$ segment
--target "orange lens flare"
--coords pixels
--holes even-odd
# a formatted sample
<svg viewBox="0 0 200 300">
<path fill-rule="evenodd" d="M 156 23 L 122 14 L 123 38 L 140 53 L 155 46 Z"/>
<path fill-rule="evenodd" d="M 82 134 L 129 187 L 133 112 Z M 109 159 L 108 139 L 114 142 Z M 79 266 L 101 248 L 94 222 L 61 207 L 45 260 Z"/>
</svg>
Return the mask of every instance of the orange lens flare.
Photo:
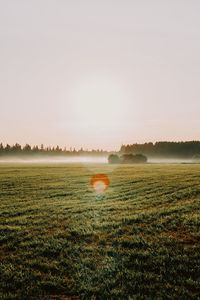
<svg viewBox="0 0 200 300">
<path fill-rule="evenodd" d="M 96 174 L 94 175 L 93 175 L 90 182 L 92 186 L 96 193 L 100 194 L 104 192 L 109 186 L 110 182 L 108 178 L 105 174 Z"/>
</svg>

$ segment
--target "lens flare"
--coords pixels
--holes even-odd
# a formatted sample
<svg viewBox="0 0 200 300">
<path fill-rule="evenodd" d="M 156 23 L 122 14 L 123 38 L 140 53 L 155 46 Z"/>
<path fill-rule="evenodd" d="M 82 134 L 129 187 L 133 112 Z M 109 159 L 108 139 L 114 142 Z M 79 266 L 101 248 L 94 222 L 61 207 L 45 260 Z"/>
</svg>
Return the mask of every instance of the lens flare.
<svg viewBox="0 0 200 300">
<path fill-rule="evenodd" d="M 94 190 L 97 194 L 102 194 L 109 186 L 110 182 L 107 176 L 108 175 L 102 174 L 94 174 L 96 175 L 92 176 L 91 180 L 91 184 Z"/>
</svg>

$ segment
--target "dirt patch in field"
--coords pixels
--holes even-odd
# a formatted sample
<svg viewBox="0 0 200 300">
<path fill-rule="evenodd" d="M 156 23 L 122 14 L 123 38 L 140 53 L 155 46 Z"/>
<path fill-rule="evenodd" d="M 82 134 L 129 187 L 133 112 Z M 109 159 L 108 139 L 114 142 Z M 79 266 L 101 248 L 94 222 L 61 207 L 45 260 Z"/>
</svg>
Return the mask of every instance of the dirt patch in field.
<svg viewBox="0 0 200 300">
<path fill-rule="evenodd" d="M 62 296 L 58 295 L 52 295 L 51 294 L 50 299 L 55 300 L 77 300 L 81 298 L 77 296 L 68 296 L 60 295 Z"/>
<path fill-rule="evenodd" d="M 182 228 L 177 228 L 177 230 L 175 231 L 169 231 L 165 233 L 161 234 L 166 237 L 174 239 L 179 242 L 192 246 L 199 246 L 200 244 L 200 240 L 199 236 L 194 236 L 189 232 L 186 229 Z"/>
</svg>

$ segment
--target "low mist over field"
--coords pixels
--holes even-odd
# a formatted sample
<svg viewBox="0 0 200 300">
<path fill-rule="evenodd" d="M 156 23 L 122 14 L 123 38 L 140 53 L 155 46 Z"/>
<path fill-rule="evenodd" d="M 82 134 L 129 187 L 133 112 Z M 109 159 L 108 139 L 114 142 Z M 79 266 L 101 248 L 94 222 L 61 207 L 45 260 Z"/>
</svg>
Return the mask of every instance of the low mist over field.
<svg viewBox="0 0 200 300">
<path fill-rule="evenodd" d="M 156 163 L 171 164 L 175 163 L 173 164 L 188 163 L 194 163 L 194 160 L 193 159 L 189 159 L 173 158 L 149 158 L 148 161 L 150 163 Z"/>
<path fill-rule="evenodd" d="M 6 157 L 0 158 L 0 163 L 46 163 L 50 164 L 55 163 L 65 163 L 69 164 L 74 163 L 107 163 L 107 157 L 102 157 L 86 156 L 82 156 L 66 157 L 62 156 L 50 157 L 39 156 L 35 157 L 33 156 L 21 157 L 18 156 L 14 157 Z"/>
<path fill-rule="evenodd" d="M 108 163 L 108 157 L 106 156 L 98 157 L 100 156 L 74 156 L 70 157 L 58 156 L 54 157 L 38 156 L 37 157 L 33 156 L 21 157 L 17 156 L 15 157 L 0 157 L 0 163 L 27 163 L 44 164 L 42 163 L 49 164 L 62 163 L 67 164 L 82 163 L 86 163 L 103 164 Z M 149 163 L 168 164 L 174 164 L 188 163 L 192 163 L 196 162 L 192 159 L 170 158 L 157 158 L 153 157 L 155 158 L 148 158 L 147 162 Z"/>
</svg>

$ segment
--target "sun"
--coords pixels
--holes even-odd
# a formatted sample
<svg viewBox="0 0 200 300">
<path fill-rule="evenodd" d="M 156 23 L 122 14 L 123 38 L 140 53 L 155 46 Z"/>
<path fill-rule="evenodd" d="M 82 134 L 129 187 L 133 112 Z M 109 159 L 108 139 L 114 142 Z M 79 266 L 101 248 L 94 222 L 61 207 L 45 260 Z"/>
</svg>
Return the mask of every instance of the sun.
<svg viewBox="0 0 200 300">
<path fill-rule="evenodd" d="M 62 108 L 62 113 L 61 113 L 63 121 L 62 127 L 70 137 L 74 145 L 82 145 L 90 148 L 92 147 L 97 148 L 102 147 L 110 149 L 115 149 L 118 145 L 120 140 L 124 137 L 124 133 L 127 126 L 130 115 L 133 120 L 132 97 L 125 83 L 120 81 L 114 77 L 94 75 L 93 77 L 89 76 L 86 76 L 77 81 L 75 85 L 70 88 L 70 92 L 65 97 L 66 102 Z"/>
<path fill-rule="evenodd" d="M 117 124 L 122 117 L 124 110 L 124 96 L 122 90 L 119 85 L 111 80 L 106 80 L 106 78 L 91 78 L 87 80 L 83 80 L 79 85 L 77 85 L 74 89 L 71 96 L 71 104 L 70 108 L 73 119 L 76 123 L 86 127 L 91 126 L 95 126 L 95 128 L 101 125 L 101 124 L 105 124 L 107 127 L 112 126 L 113 123 Z"/>
</svg>

